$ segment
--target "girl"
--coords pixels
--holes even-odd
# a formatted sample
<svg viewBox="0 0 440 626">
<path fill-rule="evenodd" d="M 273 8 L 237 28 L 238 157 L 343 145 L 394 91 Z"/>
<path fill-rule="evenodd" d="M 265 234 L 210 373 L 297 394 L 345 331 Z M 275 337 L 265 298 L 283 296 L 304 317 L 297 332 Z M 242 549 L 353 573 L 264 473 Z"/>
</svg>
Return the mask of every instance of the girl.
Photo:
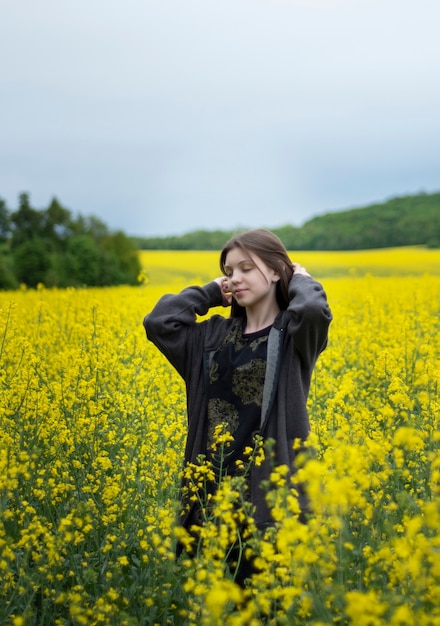
<svg viewBox="0 0 440 626">
<path fill-rule="evenodd" d="M 302 266 L 291 262 L 284 246 L 276 235 L 264 229 L 255 229 L 232 238 L 221 251 L 220 266 L 223 276 L 202 287 L 192 286 L 175 295 L 164 295 L 144 320 L 147 337 L 155 344 L 185 380 L 187 397 L 188 429 L 185 453 L 185 464 L 196 464 L 200 454 L 211 459 L 217 474 L 235 474 L 242 468 L 246 450 L 253 446 L 257 434 L 262 441 L 273 440 L 274 459 L 252 464 L 248 477 L 248 497 L 253 506 L 255 523 L 261 528 L 273 523 L 261 483 L 268 478 L 273 465 L 286 465 L 294 472 L 294 439 L 306 440 L 309 432 L 309 423 L 306 405 L 312 372 L 317 358 L 327 343 L 328 328 L 332 318 L 324 290 Z M 216 426 L 224 425 L 232 438 L 226 458 L 218 459 L 214 454 Z M 183 502 L 181 524 L 188 529 L 199 520 L 197 502 Z M 229 318 L 216 314 L 204 321 L 196 322 L 196 315 L 206 315 L 209 309 L 222 305 L 231 308 Z M 305 496 L 299 495 L 300 508 L 306 509 Z"/>
</svg>

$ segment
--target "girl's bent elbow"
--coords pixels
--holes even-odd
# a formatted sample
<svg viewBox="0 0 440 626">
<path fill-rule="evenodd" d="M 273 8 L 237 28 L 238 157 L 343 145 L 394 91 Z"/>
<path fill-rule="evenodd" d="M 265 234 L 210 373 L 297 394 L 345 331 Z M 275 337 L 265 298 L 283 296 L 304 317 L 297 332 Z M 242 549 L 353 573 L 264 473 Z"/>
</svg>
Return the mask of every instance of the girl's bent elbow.
<svg viewBox="0 0 440 626">
<path fill-rule="evenodd" d="M 151 336 L 155 334 L 155 329 L 156 325 L 154 321 L 154 317 L 153 319 L 150 314 L 149 314 L 144 317 L 143 321 L 143 325 L 146 332 L 147 338 L 151 339 L 150 338 Z"/>
</svg>

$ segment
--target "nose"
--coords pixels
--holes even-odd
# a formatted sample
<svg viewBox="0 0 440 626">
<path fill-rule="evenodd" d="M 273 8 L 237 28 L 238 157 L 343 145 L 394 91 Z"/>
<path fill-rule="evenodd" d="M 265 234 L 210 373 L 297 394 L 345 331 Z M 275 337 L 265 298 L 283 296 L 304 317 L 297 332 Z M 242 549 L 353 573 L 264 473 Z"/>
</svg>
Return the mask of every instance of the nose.
<svg viewBox="0 0 440 626">
<path fill-rule="evenodd" d="M 241 281 L 241 274 L 238 270 L 234 270 L 230 276 L 229 279 L 231 282 L 231 283 L 236 284 Z"/>
</svg>

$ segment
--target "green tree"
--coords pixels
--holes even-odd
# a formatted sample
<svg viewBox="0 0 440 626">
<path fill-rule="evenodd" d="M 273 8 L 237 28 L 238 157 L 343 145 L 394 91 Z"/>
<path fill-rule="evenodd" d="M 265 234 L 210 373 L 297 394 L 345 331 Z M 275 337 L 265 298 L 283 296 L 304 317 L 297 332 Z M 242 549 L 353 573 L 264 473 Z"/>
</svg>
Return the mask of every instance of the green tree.
<svg viewBox="0 0 440 626">
<path fill-rule="evenodd" d="M 2 248 L 0 243 L 0 289 L 13 289 L 17 288 L 18 284 L 13 271 L 11 255 Z"/>
<path fill-rule="evenodd" d="M 34 286 L 41 282 L 48 286 L 91 285 L 98 286 L 122 284 L 137 284 L 137 279 L 141 269 L 138 251 L 134 241 L 121 231 L 112 233 L 104 222 L 94 216 L 85 217 L 80 215 L 74 218 L 69 210 L 53 197 L 47 209 L 37 210 L 31 206 L 29 194 L 24 192 L 19 195 L 18 208 L 10 215 L 4 201 L 0 197 L 0 288 L 8 288 L 21 281 L 29 286 Z"/>
<path fill-rule="evenodd" d="M 73 222 L 71 212 L 60 204 L 58 200 L 54 197 L 48 207 L 43 213 L 42 225 L 43 235 L 54 243 L 57 248 L 63 245 L 66 240 L 73 234 Z"/>
<path fill-rule="evenodd" d="M 41 211 L 36 210 L 31 207 L 28 193 L 21 193 L 19 196 L 19 206 L 17 210 L 11 214 L 11 221 L 13 226 L 12 233 L 12 247 L 14 248 L 29 240 L 43 235 L 43 216 Z"/>
<path fill-rule="evenodd" d="M 83 232 L 94 238 L 97 241 L 101 241 L 109 235 L 109 230 L 105 223 L 101 220 L 95 216 L 89 216 L 82 220 L 84 226 L 84 230 Z"/>
<path fill-rule="evenodd" d="M 113 267 L 114 276 L 111 284 L 121 284 L 119 283 L 137 284 L 138 277 L 141 270 L 141 266 L 137 249 L 132 240 L 121 231 L 117 231 L 105 239 L 103 245 L 108 264 L 108 267 Z M 112 280 L 110 275 L 107 280 Z"/>
<path fill-rule="evenodd" d="M 65 270 L 68 277 L 70 285 L 85 285 L 96 286 L 100 284 L 101 264 L 101 255 L 97 243 L 91 236 L 84 234 L 80 234 L 69 239 L 67 243 Z"/>
<path fill-rule="evenodd" d="M 34 287 L 41 283 L 45 283 L 46 273 L 51 268 L 51 256 L 42 238 L 34 237 L 21 243 L 13 249 L 14 274 L 19 283 L 23 283 L 30 287 Z"/>
<path fill-rule="evenodd" d="M 7 208 L 6 203 L 1 197 L 0 200 L 0 243 L 8 240 L 11 230 L 11 220 L 9 212 Z"/>
</svg>

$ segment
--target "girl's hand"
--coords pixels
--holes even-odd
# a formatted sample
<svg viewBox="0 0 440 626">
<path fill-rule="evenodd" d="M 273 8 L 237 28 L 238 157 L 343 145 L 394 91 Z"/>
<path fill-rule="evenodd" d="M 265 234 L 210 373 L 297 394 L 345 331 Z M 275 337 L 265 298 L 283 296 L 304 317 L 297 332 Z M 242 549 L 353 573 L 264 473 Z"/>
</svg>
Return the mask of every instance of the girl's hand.
<svg viewBox="0 0 440 626">
<path fill-rule="evenodd" d="M 232 300 L 232 295 L 229 289 L 228 283 L 228 279 L 224 276 L 221 277 L 217 278 L 216 277 L 215 281 L 219 286 L 220 289 L 222 293 L 223 306 L 228 306 L 231 304 Z"/>
<path fill-rule="evenodd" d="M 311 276 L 304 267 L 297 263 L 293 263 L 292 266 L 294 276 L 296 274 L 300 274 L 311 277 Z"/>
</svg>

